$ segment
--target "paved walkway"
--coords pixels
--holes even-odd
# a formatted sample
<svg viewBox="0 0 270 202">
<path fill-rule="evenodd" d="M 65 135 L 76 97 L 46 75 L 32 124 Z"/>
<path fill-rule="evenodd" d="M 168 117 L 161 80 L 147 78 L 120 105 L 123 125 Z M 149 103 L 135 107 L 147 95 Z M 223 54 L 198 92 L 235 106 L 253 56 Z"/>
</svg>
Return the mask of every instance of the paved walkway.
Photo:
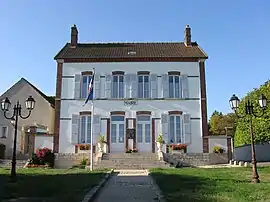
<svg viewBox="0 0 270 202">
<path fill-rule="evenodd" d="M 153 183 L 151 176 L 148 176 L 147 171 L 143 170 L 123 170 L 119 171 L 115 170 L 115 174 L 107 181 L 105 185 L 100 191 L 94 202 L 109 202 L 113 201 L 118 202 L 149 202 L 158 201 L 157 189 Z"/>
</svg>

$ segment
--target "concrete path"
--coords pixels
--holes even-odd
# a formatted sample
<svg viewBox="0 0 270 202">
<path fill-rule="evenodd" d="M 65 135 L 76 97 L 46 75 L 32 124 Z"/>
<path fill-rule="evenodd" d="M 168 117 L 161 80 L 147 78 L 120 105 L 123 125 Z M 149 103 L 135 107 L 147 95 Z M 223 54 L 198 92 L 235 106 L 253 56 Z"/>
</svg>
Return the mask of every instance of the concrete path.
<svg viewBox="0 0 270 202">
<path fill-rule="evenodd" d="M 158 198 L 158 190 L 153 182 L 151 177 L 146 170 L 118 170 L 120 171 L 114 170 L 115 174 L 107 181 L 104 187 L 100 190 L 98 195 L 94 201 L 95 202 L 136 202 L 155 202 L 159 201 Z"/>
</svg>

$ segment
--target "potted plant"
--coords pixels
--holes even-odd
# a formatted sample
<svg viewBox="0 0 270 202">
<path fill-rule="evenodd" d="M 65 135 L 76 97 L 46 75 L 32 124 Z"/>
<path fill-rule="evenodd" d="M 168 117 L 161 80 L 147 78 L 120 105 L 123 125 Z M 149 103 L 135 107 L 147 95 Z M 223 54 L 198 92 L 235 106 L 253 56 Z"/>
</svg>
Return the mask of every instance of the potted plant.
<svg viewBox="0 0 270 202">
<path fill-rule="evenodd" d="M 224 153 L 224 149 L 219 146 L 214 146 L 213 148 L 213 152 L 216 153 Z"/>
<path fill-rule="evenodd" d="M 159 134 L 156 142 L 158 151 L 159 152 L 161 152 L 163 147 L 164 141 L 163 139 L 163 135 L 161 133 L 160 136 Z"/>
<path fill-rule="evenodd" d="M 98 146 L 99 152 L 103 152 L 103 150 L 104 144 L 108 143 L 105 141 L 105 139 L 104 135 L 100 135 L 98 138 Z"/>
</svg>

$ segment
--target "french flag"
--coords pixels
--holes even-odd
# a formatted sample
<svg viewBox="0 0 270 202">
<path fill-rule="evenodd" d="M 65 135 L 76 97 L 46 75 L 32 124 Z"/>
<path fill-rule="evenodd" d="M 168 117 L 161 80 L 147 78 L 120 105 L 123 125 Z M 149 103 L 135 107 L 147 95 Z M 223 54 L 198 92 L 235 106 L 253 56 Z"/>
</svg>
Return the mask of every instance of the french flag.
<svg viewBox="0 0 270 202">
<path fill-rule="evenodd" d="M 91 80 L 89 84 L 88 91 L 88 96 L 84 104 L 84 105 L 87 104 L 88 101 L 91 100 L 93 101 L 94 94 L 93 90 L 94 92 L 94 81 L 95 71 L 92 76 Z"/>
</svg>

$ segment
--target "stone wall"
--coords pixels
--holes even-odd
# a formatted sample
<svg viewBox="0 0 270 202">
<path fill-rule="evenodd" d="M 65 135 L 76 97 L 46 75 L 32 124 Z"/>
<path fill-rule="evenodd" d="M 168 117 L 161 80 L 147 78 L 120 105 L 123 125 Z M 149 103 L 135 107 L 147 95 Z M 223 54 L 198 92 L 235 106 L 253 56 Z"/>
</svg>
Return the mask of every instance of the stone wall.
<svg viewBox="0 0 270 202">
<path fill-rule="evenodd" d="M 189 153 L 182 154 L 180 153 L 163 153 L 163 160 L 173 165 L 177 165 L 178 162 L 184 166 L 192 166 L 190 167 L 197 166 L 211 165 L 220 164 L 224 164 L 228 163 L 228 154 L 226 153 L 221 154 L 211 153 L 193 153 L 195 154 Z"/>
<path fill-rule="evenodd" d="M 69 168 L 73 166 L 74 165 L 79 165 L 82 159 L 85 158 L 89 159 L 89 154 L 87 153 L 56 153 L 55 156 L 55 168 Z"/>
</svg>

